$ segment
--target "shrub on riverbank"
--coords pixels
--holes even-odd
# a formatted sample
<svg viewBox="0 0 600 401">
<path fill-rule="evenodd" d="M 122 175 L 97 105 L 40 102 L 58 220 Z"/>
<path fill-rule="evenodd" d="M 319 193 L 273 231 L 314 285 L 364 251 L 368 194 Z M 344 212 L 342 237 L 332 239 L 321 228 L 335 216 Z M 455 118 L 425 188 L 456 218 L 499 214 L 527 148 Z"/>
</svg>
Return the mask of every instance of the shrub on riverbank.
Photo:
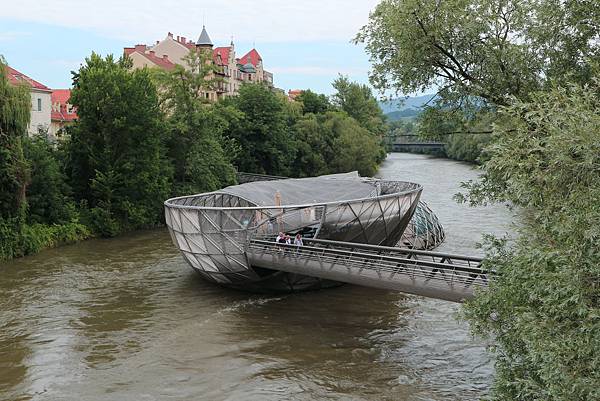
<svg viewBox="0 0 600 401">
<path fill-rule="evenodd" d="M 496 355 L 496 376 L 491 396 L 492 400 L 600 400 L 600 251 L 598 245 L 600 238 L 600 130 L 600 93 L 598 57 L 600 53 L 600 12 L 595 1 L 488 1 L 382 0 L 370 16 L 370 21 L 356 39 L 364 42 L 374 64 L 371 80 L 376 88 L 409 93 L 433 86 L 439 87 L 437 112 L 462 111 L 487 109 L 494 115 L 494 133 L 484 154 L 482 182 L 468 186 L 470 202 L 508 201 L 523 208 L 519 239 L 509 245 L 493 240 L 487 254 L 487 266 L 497 269 L 500 274 L 490 287 L 466 307 L 466 314 L 477 333 L 494 339 L 492 350 Z"/>
<path fill-rule="evenodd" d="M 492 201 L 508 201 L 524 209 L 518 240 L 512 247 L 498 240 L 490 243 L 486 265 L 500 273 L 487 290 L 466 304 L 465 313 L 476 333 L 495 340 L 496 368 L 494 399 L 592 400 L 600 399 L 600 278 L 600 130 L 600 78 L 588 86 L 572 85 L 533 95 L 531 102 L 517 102 L 501 112 L 508 123 L 496 128 L 497 141 L 488 150 L 491 158 L 484 164 L 485 172 L 481 182 L 467 185 L 470 192 L 466 199 L 476 204 Z"/>
<path fill-rule="evenodd" d="M 78 216 L 58 160 L 57 152 L 43 137 L 27 138 L 27 127 L 30 116 L 30 95 L 27 85 L 13 86 L 8 83 L 4 65 L 0 59 L 0 261 L 37 252 L 42 249 L 65 243 L 78 241 L 89 237 L 90 233 L 86 226 L 78 222 Z"/>
</svg>

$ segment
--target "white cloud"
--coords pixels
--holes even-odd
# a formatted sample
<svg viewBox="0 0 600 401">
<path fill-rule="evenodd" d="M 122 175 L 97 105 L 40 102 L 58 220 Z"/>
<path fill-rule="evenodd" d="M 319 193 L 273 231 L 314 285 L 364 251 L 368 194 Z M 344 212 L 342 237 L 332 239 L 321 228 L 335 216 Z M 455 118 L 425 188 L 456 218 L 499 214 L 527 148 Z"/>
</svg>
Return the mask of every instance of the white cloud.
<svg viewBox="0 0 600 401">
<path fill-rule="evenodd" d="M 259 42 L 350 40 L 367 21 L 369 13 L 379 0 L 298 0 L 294 1 L 274 0 L 251 1 L 243 0 L 231 0 L 224 2 L 201 0 L 179 0 L 175 1 L 155 0 L 105 0 L 101 1 L 81 0 L 56 0 L 45 2 L 37 0 L 22 0 L 5 4 L 0 9 L 0 16 L 22 20 L 91 30 L 105 36 L 131 41 L 149 41 L 165 37 L 167 31 L 195 39 L 199 34 L 205 21 L 211 38 L 217 42 L 228 41 L 231 36 Z"/>
<path fill-rule="evenodd" d="M 369 69 L 355 68 L 337 68 L 333 67 L 311 66 L 275 67 L 277 66 L 267 69 L 276 74 L 291 74 L 298 75 L 321 76 L 328 76 L 340 74 L 344 75 L 367 74 Z"/>
<path fill-rule="evenodd" d="M 7 31 L 1 32 L 0 30 L 0 42 L 6 42 L 16 40 L 19 38 L 26 36 L 30 36 L 31 34 L 30 32 L 12 31 Z"/>
</svg>

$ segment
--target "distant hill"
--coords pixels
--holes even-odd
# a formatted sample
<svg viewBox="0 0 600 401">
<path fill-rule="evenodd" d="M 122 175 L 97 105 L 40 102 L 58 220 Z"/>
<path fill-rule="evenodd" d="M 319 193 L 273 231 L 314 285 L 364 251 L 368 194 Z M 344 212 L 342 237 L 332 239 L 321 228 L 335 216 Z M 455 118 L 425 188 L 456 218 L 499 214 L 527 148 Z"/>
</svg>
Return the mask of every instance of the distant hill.
<svg viewBox="0 0 600 401">
<path fill-rule="evenodd" d="M 435 94 L 428 94 L 420 96 L 414 97 L 392 99 L 384 102 L 378 102 L 383 111 L 390 121 L 395 121 L 401 119 L 413 118 L 419 115 L 422 110 L 421 107 L 432 100 Z"/>
<path fill-rule="evenodd" d="M 420 96 L 415 97 L 401 98 L 392 99 L 383 102 L 379 102 L 379 104 L 385 114 L 406 109 L 417 109 L 421 107 L 431 100 L 434 94 L 427 94 Z"/>
<path fill-rule="evenodd" d="M 411 109 L 406 109 L 399 111 L 395 111 L 385 114 L 386 118 L 387 116 L 388 121 L 395 121 L 403 119 L 411 119 L 416 117 L 421 113 L 421 109 L 417 109 L 409 108 Z"/>
</svg>

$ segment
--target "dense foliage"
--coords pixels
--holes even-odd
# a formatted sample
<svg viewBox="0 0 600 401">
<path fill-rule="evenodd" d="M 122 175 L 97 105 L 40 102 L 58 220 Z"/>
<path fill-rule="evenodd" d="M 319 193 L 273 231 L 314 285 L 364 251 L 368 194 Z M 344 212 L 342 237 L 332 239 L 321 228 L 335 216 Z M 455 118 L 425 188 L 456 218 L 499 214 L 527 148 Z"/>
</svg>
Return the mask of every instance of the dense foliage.
<svg viewBox="0 0 600 401">
<path fill-rule="evenodd" d="M 241 147 L 233 163 L 241 171 L 300 177 L 358 170 L 361 175 L 372 176 L 385 155 L 381 133 L 385 131 L 383 114 L 371 92 L 365 87 L 341 77 L 333 85 L 338 90 L 333 97 L 339 104 L 331 103 L 326 96 L 304 90 L 293 103 L 283 96 L 277 94 L 260 84 L 243 85 L 238 96 L 222 103 L 239 111 L 240 119 L 230 119 L 231 123 L 225 134 Z M 353 117 L 344 108 L 352 111 L 351 104 L 362 110 Z M 337 82 L 344 82 L 339 90 Z M 343 103 L 338 99 L 349 99 Z"/>
<path fill-rule="evenodd" d="M 235 182 L 235 171 L 231 163 L 235 150 L 224 134 L 232 122 L 237 121 L 241 116 L 239 112 L 223 107 L 213 107 L 203 94 L 214 89 L 220 83 L 214 78 L 214 65 L 207 62 L 205 53 L 191 52 L 185 59 L 189 67 L 186 69 L 177 64 L 172 71 L 155 71 L 155 79 L 161 90 L 161 108 L 166 117 L 165 134 L 167 154 L 174 171 L 172 193 L 180 195 L 213 191 Z"/>
<path fill-rule="evenodd" d="M 294 99 L 302 105 L 302 112 L 306 114 L 307 113 L 320 114 L 332 109 L 332 106 L 327 96 L 323 94 L 318 94 L 310 90 L 304 90 Z"/>
<path fill-rule="evenodd" d="M 111 237 L 126 231 L 161 225 L 163 213 L 162 202 L 170 196 L 212 191 L 235 183 L 235 170 L 300 177 L 355 170 L 366 176 L 374 174 L 382 157 L 381 135 L 384 119 L 369 88 L 340 77 L 336 83 L 336 104 L 324 95 L 304 90 L 295 102 L 259 83 L 241 86 L 238 96 L 215 102 L 209 101 L 207 94 L 214 93 L 222 84 L 208 54 L 193 51 L 185 58 L 189 68 L 178 66 L 169 71 L 133 69 L 130 58 L 101 57 L 93 53 L 74 75 L 70 102 L 77 108 L 78 120 L 67 128 L 68 136 L 58 144 L 50 142 L 45 132 L 32 138 L 26 134 L 31 104 L 28 86 L 10 86 L 3 74 L 0 80 L 0 218 L 0 260 L 36 252 L 44 248 L 93 236 Z"/>
<path fill-rule="evenodd" d="M 518 237 L 512 242 L 488 238 L 486 266 L 499 272 L 498 278 L 474 300 L 466 305 L 464 312 L 476 333 L 491 338 L 496 359 L 496 377 L 491 398 L 497 400 L 600 400 L 600 269 L 600 230 L 600 147 L 600 87 L 597 80 L 600 55 L 600 9 L 594 1 L 525 0 L 444 1 L 426 0 L 382 0 L 357 39 L 365 42 L 374 63 L 373 82 L 379 88 L 412 92 L 434 85 L 440 87 L 439 100 L 420 120 L 420 129 L 433 134 L 448 130 L 471 131 L 494 131 L 490 136 L 456 136 L 456 145 L 465 150 L 479 150 L 482 144 L 468 142 L 473 138 L 486 138 L 481 160 L 484 173 L 480 182 L 467 184 L 468 193 L 458 198 L 471 203 L 504 202 L 520 207 Z"/>
<path fill-rule="evenodd" d="M 600 44 L 598 40 L 600 12 L 595 3 L 590 1 L 527 0 L 450 0 L 441 2 L 432 0 L 383 0 L 370 16 L 370 21 L 357 36 L 357 41 L 365 42 L 374 65 L 372 80 L 376 87 L 384 89 L 392 87 L 407 93 L 428 89 L 434 84 L 440 87 L 439 98 L 446 104 L 472 101 L 474 97 L 491 104 L 506 105 L 513 96 L 525 101 L 532 91 L 544 88 L 554 82 L 578 81 L 583 83 L 589 78 L 590 70 L 587 60 L 600 56 Z"/>
<path fill-rule="evenodd" d="M 28 86 L 10 86 L 6 77 L 4 64 L 0 64 L 0 260 L 36 252 L 44 248 L 62 243 L 77 241 L 90 235 L 86 227 L 78 222 L 78 216 L 69 197 L 69 189 L 60 168 L 56 154 L 46 140 L 41 138 L 28 138 L 26 134 L 30 116 L 31 100 Z"/>
<path fill-rule="evenodd" d="M 104 58 L 92 53 L 78 72 L 74 74 L 71 102 L 77 108 L 78 120 L 71 130 L 71 141 L 69 145 L 67 169 L 69 180 L 72 185 L 75 199 L 87 208 L 86 221 L 94 231 L 104 236 L 113 236 L 123 231 L 153 226 L 160 223 L 162 203 L 169 195 L 169 184 L 171 177 L 171 169 L 165 159 L 163 141 L 165 126 L 159 107 L 157 90 L 147 70 L 130 70 L 131 64 L 125 57 L 117 61 L 111 56 Z"/>
<path fill-rule="evenodd" d="M 528 103 L 517 102 L 501 112 L 508 123 L 497 126 L 498 139 L 488 150 L 491 159 L 485 163 L 485 174 L 481 182 L 468 184 L 470 194 L 466 199 L 472 202 L 508 201 L 524 209 L 519 238 L 512 248 L 498 241 L 490 243 L 487 265 L 501 274 L 495 283 L 466 306 L 465 315 L 473 324 L 474 332 L 495 338 L 497 376 L 494 391 L 495 400 L 600 400 L 600 247 L 600 130 L 600 86 L 597 81 L 587 88 L 575 85 L 534 94 Z"/>
<path fill-rule="evenodd" d="M 7 81 L 5 65 L 0 58 L 0 258 L 9 258 L 22 254 L 22 231 L 25 220 L 25 212 L 26 206 L 25 193 L 29 178 L 29 170 L 23 154 L 22 139 L 25 134 L 30 117 L 29 111 L 31 104 L 28 88 L 24 86 L 11 86 Z"/>
<path fill-rule="evenodd" d="M 580 0 L 567 1 L 551 0 L 451 0 L 442 2 L 433 0 L 382 0 L 371 15 L 369 22 L 356 37 L 356 41 L 364 43 L 373 63 L 371 82 L 377 88 L 383 90 L 393 89 L 405 93 L 423 91 L 433 86 L 440 89 L 432 108 L 460 116 L 460 128 L 479 123 L 475 120 L 480 109 L 495 114 L 495 107 L 510 104 L 515 98 L 526 102 L 532 92 L 568 82 L 586 83 L 589 79 L 591 71 L 589 60 L 600 59 L 600 9 L 595 2 Z M 448 152 L 450 157 L 469 160 L 477 159 L 477 153 L 490 138 L 469 136 L 452 137 Z M 436 113 L 425 112 L 420 119 L 426 127 L 428 118 L 436 119 Z M 424 128 L 418 132 L 432 135 L 433 131 Z"/>
<path fill-rule="evenodd" d="M 236 110 L 240 112 L 240 118 L 233 121 L 227 135 L 240 146 L 240 151 L 235 160 L 235 164 L 240 171 L 286 176 L 291 174 L 290 165 L 295 153 L 294 140 L 287 125 L 286 110 L 283 103 L 285 100 L 277 96 L 266 86 L 259 84 L 248 84 L 241 87 L 238 95 L 227 103 Z"/>
</svg>

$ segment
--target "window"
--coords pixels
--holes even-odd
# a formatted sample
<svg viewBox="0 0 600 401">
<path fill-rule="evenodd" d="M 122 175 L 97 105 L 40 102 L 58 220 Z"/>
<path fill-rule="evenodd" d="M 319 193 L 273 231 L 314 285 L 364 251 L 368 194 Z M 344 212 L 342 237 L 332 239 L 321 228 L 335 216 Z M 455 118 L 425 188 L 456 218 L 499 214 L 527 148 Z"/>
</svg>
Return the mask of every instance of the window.
<svg viewBox="0 0 600 401">
<path fill-rule="evenodd" d="M 37 100 L 37 111 L 41 111 L 42 109 L 42 100 L 43 99 L 39 98 Z"/>
</svg>

